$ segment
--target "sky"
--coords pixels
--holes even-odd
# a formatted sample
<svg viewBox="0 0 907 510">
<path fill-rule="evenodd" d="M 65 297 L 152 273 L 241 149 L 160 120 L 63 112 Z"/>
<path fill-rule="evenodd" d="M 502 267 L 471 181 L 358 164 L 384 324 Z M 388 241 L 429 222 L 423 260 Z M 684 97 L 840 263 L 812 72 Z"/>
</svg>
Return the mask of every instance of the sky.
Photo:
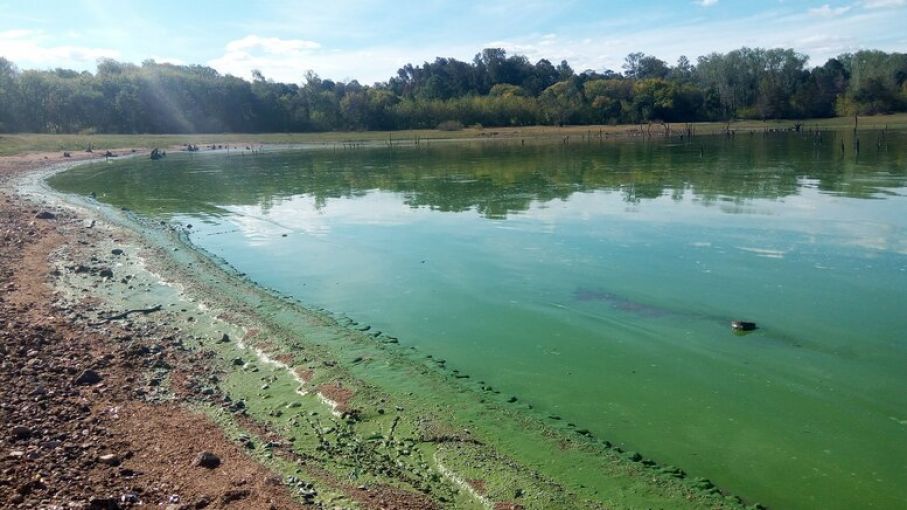
<svg viewBox="0 0 907 510">
<path fill-rule="evenodd" d="M 309 69 L 324 78 L 346 81 L 355 79 L 365 84 L 388 80 L 405 63 L 420 64 L 440 56 L 469 61 L 484 47 L 499 47 L 526 56 L 533 62 L 545 57 L 555 64 L 566 59 L 576 71 L 610 69 L 619 71 L 627 53 L 640 51 L 673 63 L 683 54 L 691 59 L 713 52 L 726 52 L 743 46 L 792 48 L 810 57 L 809 66 L 822 65 L 829 57 L 862 49 L 907 52 L 907 0 L 749 0 L 644 0 L 622 1 L 588 0 L 493 0 L 486 1 L 422 0 L 245 1 L 223 0 L 117 0 L 18 1 L 0 0 L 0 55 L 23 69 L 63 68 L 94 71 L 100 57 L 141 64 L 143 60 L 211 66 L 222 73 L 249 79 L 254 68 L 272 80 L 299 83 Z"/>
</svg>

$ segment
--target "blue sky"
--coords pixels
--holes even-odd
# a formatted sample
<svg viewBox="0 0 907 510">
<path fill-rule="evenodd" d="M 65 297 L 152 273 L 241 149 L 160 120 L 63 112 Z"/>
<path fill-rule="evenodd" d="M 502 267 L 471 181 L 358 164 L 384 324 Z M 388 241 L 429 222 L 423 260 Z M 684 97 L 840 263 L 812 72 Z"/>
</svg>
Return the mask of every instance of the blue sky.
<svg viewBox="0 0 907 510">
<path fill-rule="evenodd" d="M 628 52 L 641 51 L 674 63 L 681 54 L 690 57 L 747 46 L 791 47 L 811 57 L 810 65 L 821 65 L 826 59 L 843 52 L 866 48 L 907 52 L 907 0 L 810 1 L 806 0 L 680 0 L 674 1 L 640 0 L 624 2 L 584 0 L 410 1 L 349 0 L 319 1 L 284 1 L 120 0 L 16 1 L 0 0 L 0 54 L 25 69 L 61 67 L 93 71 L 100 56 L 136 63 L 149 58 L 175 63 L 209 65 L 223 72 L 249 79 L 252 68 L 261 70 L 268 79 L 299 83 L 307 69 L 331 79 L 357 79 L 364 83 L 387 80 L 405 62 L 420 63 L 440 55 L 469 61 L 481 48 L 495 46 L 526 55 L 531 59 L 568 60 L 574 69 L 617 70 Z"/>
</svg>

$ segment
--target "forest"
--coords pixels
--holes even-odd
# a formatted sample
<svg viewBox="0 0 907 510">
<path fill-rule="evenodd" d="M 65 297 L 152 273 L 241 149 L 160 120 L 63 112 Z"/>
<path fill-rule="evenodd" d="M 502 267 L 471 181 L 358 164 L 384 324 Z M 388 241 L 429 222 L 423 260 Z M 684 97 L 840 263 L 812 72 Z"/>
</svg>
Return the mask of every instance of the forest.
<svg viewBox="0 0 907 510">
<path fill-rule="evenodd" d="M 0 132 L 69 133 L 161 133 L 286 132 L 354 130 L 457 129 L 468 126 L 566 125 L 712 121 L 740 119 L 792 119 L 887 113 L 907 110 L 907 54 L 867 50 L 838 56 L 815 68 L 807 67 L 807 57 L 791 49 L 744 48 L 701 56 L 694 62 L 683 56 L 673 65 L 646 53 L 629 53 L 620 71 L 574 71 L 565 60 L 556 65 L 544 58 L 533 64 L 523 55 L 508 55 L 504 49 L 483 49 L 470 63 L 448 58 L 402 67 L 389 80 L 371 85 L 323 79 L 309 71 L 298 84 L 274 82 L 255 70 L 251 82 L 204 66 L 163 64 L 148 60 L 139 65 L 108 60 L 99 61 L 95 73 L 66 70 L 19 70 L 14 63 L 0 56 Z"/>
</svg>

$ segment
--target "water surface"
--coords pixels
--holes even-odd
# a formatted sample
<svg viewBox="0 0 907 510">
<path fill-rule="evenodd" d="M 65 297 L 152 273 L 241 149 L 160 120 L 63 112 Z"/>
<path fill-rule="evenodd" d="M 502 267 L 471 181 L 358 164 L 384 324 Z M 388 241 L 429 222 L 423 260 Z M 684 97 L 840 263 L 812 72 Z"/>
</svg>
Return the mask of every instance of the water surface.
<svg viewBox="0 0 907 510">
<path fill-rule="evenodd" d="M 416 148 L 298 151 L 242 155 L 174 155 L 163 161 L 134 160 L 78 168 L 53 178 L 53 185 L 149 215 L 191 225 L 191 240 L 266 286 L 368 323 L 471 376 L 531 404 L 540 416 L 556 415 L 603 438 L 712 480 L 749 500 L 784 508 L 891 508 L 907 506 L 907 187 L 907 136 L 888 132 L 886 143 L 857 155 L 845 135 L 825 133 L 821 141 L 802 134 L 744 135 L 697 139 L 692 145 L 665 141 L 578 145 L 441 144 Z M 760 329 L 742 337 L 729 332 L 731 319 L 755 320 Z"/>
</svg>

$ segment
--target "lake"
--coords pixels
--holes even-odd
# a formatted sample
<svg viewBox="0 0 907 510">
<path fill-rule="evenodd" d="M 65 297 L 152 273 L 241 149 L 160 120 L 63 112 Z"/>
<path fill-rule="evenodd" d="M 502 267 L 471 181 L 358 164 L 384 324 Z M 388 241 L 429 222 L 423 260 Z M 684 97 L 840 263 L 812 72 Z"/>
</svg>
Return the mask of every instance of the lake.
<svg viewBox="0 0 907 510">
<path fill-rule="evenodd" d="M 781 508 L 907 508 L 907 135 L 897 132 L 863 134 L 863 152 L 855 155 L 850 133 L 825 132 L 820 139 L 808 133 L 740 134 L 730 137 L 596 143 L 437 143 L 408 147 L 321 148 L 257 153 L 173 154 L 161 161 L 133 159 L 79 167 L 51 178 L 52 186 L 171 222 L 191 225 L 191 241 L 266 287 L 372 325 L 474 377 L 530 402 L 540 416 L 556 415 L 626 448 L 710 479 L 744 498 Z M 757 331 L 734 335 L 731 320 L 756 321 Z"/>
</svg>

